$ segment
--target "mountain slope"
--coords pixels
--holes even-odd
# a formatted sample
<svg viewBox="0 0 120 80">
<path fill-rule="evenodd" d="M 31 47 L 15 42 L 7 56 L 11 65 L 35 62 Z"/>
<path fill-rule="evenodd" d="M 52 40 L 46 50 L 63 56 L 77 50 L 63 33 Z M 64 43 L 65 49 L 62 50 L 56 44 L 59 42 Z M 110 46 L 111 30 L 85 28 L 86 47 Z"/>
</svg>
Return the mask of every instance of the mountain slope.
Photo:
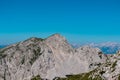
<svg viewBox="0 0 120 80">
<path fill-rule="evenodd" d="M 40 76 L 43 79 L 49 79 L 51 80 L 56 77 L 65 77 L 65 75 L 74 74 L 78 74 L 87 73 L 101 66 L 106 63 L 107 59 L 109 59 L 109 57 L 104 54 L 102 54 L 101 50 L 97 48 L 92 48 L 88 46 L 84 46 L 77 49 L 72 47 L 67 41 L 64 37 L 58 34 L 55 34 L 45 39 L 37 38 L 31 38 L 27 40 L 17 43 L 2 49 L 0 49 L 0 80 L 30 80 Z"/>
<path fill-rule="evenodd" d="M 107 55 L 108 59 L 107 59 L 106 63 L 101 64 L 100 66 L 95 69 L 90 71 L 86 73 L 78 74 L 66 75 L 66 78 L 58 77 L 54 78 L 57 80 L 120 80 L 120 51 L 118 51 L 117 54 L 111 55 Z"/>
</svg>

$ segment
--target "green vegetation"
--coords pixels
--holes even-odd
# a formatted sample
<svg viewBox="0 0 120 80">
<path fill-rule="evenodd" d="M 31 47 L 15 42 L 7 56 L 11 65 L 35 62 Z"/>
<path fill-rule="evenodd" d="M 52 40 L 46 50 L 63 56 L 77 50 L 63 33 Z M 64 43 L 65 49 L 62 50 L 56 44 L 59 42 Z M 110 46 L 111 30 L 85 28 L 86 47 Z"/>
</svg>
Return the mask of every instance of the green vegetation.
<svg viewBox="0 0 120 80">
<path fill-rule="evenodd" d="M 112 62 L 110 69 L 111 67 L 111 72 L 114 72 L 116 68 L 114 67 L 117 65 L 117 61 L 116 60 L 113 64 Z"/>
<path fill-rule="evenodd" d="M 119 73 L 118 80 L 120 80 L 120 75 Z"/>
<path fill-rule="evenodd" d="M 62 78 L 58 77 L 54 78 L 54 80 L 103 80 L 100 75 L 95 75 L 93 78 L 92 74 L 93 76 L 94 72 L 96 72 L 96 70 L 92 70 L 94 71 L 91 71 L 87 73 L 80 74 L 76 75 L 66 75 L 66 78 Z"/>
<path fill-rule="evenodd" d="M 40 76 L 41 75 L 38 75 L 34 77 L 30 80 L 42 80 Z"/>
<path fill-rule="evenodd" d="M 112 65 L 111 69 L 112 68 L 114 68 L 117 64 L 116 65 L 117 61 L 115 61 Z"/>
<path fill-rule="evenodd" d="M 111 72 L 114 72 L 115 70 L 115 68 L 113 68 Z"/>
</svg>

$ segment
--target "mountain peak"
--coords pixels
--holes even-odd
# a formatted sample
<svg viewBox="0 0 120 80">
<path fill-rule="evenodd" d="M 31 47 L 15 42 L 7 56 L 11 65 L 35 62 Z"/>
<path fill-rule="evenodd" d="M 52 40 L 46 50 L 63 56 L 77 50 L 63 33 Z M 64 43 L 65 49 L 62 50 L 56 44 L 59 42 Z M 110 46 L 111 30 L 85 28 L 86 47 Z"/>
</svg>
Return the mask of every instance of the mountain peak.
<svg viewBox="0 0 120 80">
<path fill-rule="evenodd" d="M 99 73 L 101 78 L 105 78 L 107 80 L 117 80 L 117 78 L 115 77 L 116 79 L 111 78 L 111 76 L 114 76 L 119 75 L 120 73 L 120 65 L 119 54 L 120 52 L 118 52 L 118 54 L 114 56 L 107 56 L 103 54 L 102 53 L 98 48 L 92 48 L 89 46 L 84 46 L 80 48 L 76 49 L 71 46 L 64 37 L 59 34 L 54 34 L 49 37 L 45 39 L 44 39 L 33 37 L 21 42 L 14 44 L 2 49 L 0 49 L 0 80 L 30 80 L 34 79 L 34 76 L 41 76 L 41 78 L 51 80 L 56 77 L 65 77 L 65 75 L 78 74 L 83 74 L 87 72 L 90 72 L 90 75 L 96 76 L 96 73 L 97 73 L 97 78 Z M 92 69 L 95 73 L 95 74 L 91 73 Z M 96 68 L 98 71 L 99 72 L 96 72 Z M 110 73 L 110 74 L 108 73 L 109 71 Z M 59 79 L 54 79 L 57 80 Z"/>
<path fill-rule="evenodd" d="M 63 38 L 63 36 L 58 33 L 54 34 L 50 36 L 49 35 L 49 39 L 51 37 L 59 38 Z"/>
<path fill-rule="evenodd" d="M 58 33 L 54 34 L 48 37 L 47 40 L 54 41 L 54 40 L 57 41 L 66 41 L 66 39 Z"/>
</svg>

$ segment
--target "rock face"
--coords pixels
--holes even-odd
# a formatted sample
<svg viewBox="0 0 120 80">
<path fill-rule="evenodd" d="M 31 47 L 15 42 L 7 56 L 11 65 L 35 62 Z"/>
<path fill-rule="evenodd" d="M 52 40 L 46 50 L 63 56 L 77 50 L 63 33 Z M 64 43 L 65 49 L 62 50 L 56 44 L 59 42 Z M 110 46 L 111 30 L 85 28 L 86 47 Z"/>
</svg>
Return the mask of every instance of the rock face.
<svg viewBox="0 0 120 80">
<path fill-rule="evenodd" d="M 112 80 L 116 78 L 120 73 L 120 68 L 119 62 L 120 64 L 119 58 L 119 54 L 111 56 L 112 55 L 107 55 L 102 54 L 101 50 L 97 48 L 92 48 L 88 46 L 84 46 L 77 49 L 73 48 L 67 41 L 65 38 L 58 34 L 55 34 L 45 39 L 37 38 L 31 38 L 22 42 L 17 43 L 2 49 L 0 49 L 0 80 L 30 80 L 34 77 L 38 75 L 40 75 L 42 79 L 47 79 L 51 80 L 56 77 L 65 77 L 65 75 L 71 74 L 75 74 L 86 73 L 93 70 L 97 68 L 99 68 L 98 71 L 99 72 L 103 70 L 106 72 L 100 76 L 104 77 L 102 78 L 105 79 Z M 110 73 L 109 71 L 112 70 L 109 68 L 112 66 L 114 70 L 114 71 Z M 116 77 L 112 78 L 111 78 L 111 75 Z M 110 63 L 110 66 L 109 65 L 105 63 Z M 113 67 L 112 65 L 113 63 L 114 65 Z M 108 66 L 109 67 L 106 67 L 104 66 Z"/>
</svg>

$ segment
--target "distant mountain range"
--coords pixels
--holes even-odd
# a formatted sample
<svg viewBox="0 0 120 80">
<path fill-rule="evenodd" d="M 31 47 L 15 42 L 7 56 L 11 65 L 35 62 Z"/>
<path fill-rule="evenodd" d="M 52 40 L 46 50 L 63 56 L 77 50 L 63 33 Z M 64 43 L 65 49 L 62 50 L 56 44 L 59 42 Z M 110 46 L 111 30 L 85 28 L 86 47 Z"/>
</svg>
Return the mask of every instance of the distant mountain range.
<svg viewBox="0 0 120 80">
<path fill-rule="evenodd" d="M 101 49 L 103 53 L 104 52 L 106 54 L 113 54 L 117 52 L 119 49 L 120 51 L 120 43 L 112 42 L 105 42 L 103 43 L 94 43 L 82 44 L 83 45 L 77 44 L 73 44 L 73 47 L 77 47 L 76 48 L 84 45 L 88 45 L 88 46 L 96 48 L 94 47 L 96 47 Z"/>
</svg>

